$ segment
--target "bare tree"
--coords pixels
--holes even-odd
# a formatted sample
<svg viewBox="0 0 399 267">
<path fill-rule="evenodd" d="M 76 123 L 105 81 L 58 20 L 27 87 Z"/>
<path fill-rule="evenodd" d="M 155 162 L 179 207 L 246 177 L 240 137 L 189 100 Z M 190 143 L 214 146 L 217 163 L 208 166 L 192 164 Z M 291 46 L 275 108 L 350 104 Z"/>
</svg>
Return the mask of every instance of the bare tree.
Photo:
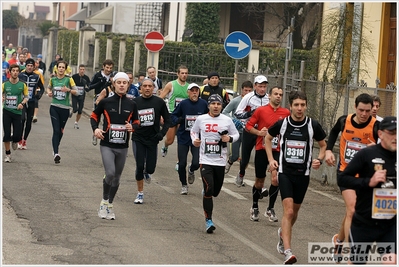
<svg viewBox="0 0 399 267">
<path fill-rule="evenodd" d="M 305 49 L 309 50 L 313 48 L 315 43 L 316 43 L 321 19 L 322 3 L 309 2 L 307 3 L 291 2 L 293 3 L 251 3 L 241 4 L 242 12 L 246 13 L 255 18 L 265 18 L 266 24 L 257 26 L 261 29 L 265 27 L 270 27 L 268 30 L 275 33 L 275 37 L 282 40 L 285 39 L 288 33 L 287 29 L 291 26 L 291 18 L 295 17 L 295 23 L 293 31 L 293 43 L 294 49 Z M 268 25 L 268 20 L 277 19 L 278 23 L 276 24 Z"/>
</svg>

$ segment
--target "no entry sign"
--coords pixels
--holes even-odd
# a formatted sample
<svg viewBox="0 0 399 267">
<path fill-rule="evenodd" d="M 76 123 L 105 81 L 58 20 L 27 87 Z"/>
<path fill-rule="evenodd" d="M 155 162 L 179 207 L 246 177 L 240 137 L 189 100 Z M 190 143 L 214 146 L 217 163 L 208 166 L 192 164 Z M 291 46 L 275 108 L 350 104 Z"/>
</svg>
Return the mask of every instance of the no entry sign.
<svg viewBox="0 0 399 267">
<path fill-rule="evenodd" d="M 156 31 L 152 31 L 148 33 L 147 33 L 144 39 L 144 44 L 148 51 L 153 52 L 157 52 L 161 50 L 164 46 L 165 43 L 164 38 L 164 37 L 160 32 Z"/>
</svg>

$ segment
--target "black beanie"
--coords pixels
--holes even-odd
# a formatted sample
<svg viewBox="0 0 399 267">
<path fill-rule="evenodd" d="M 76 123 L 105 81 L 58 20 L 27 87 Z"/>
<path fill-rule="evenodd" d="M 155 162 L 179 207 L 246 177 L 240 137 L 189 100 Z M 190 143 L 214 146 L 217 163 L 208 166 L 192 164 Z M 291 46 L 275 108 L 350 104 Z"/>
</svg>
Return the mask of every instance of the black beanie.
<svg viewBox="0 0 399 267">
<path fill-rule="evenodd" d="M 220 78 L 219 74 L 216 72 L 210 72 L 207 77 L 209 79 L 214 76 L 218 76 L 216 77 Z"/>
</svg>

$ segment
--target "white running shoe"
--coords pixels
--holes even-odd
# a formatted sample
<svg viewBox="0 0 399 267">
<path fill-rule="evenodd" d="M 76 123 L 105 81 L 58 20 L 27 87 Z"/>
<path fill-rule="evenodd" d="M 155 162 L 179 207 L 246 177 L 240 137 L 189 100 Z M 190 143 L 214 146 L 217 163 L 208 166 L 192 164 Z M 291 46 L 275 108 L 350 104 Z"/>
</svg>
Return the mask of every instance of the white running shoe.
<svg viewBox="0 0 399 267">
<path fill-rule="evenodd" d="M 277 244 L 277 250 L 280 254 L 284 255 L 284 245 L 283 240 L 281 235 L 282 233 L 282 231 L 281 226 L 278 230 L 278 234 L 279 240 Z"/>
<path fill-rule="evenodd" d="M 11 160 L 11 155 L 6 155 L 4 161 L 5 162 L 9 162 L 10 164 Z"/>
<path fill-rule="evenodd" d="M 100 207 L 98 211 L 98 216 L 103 219 L 105 219 L 107 217 L 108 211 L 108 203 L 109 205 L 108 201 L 106 201 L 102 200 L 100 203 Z"/>
<path fill-rule="evenodd" d="M 284 264 L 293 264 L 297 262 L 297 259 L 295 255 L 294 256 L 291 249 L 286 249 L 288 250 L 284 251 L 285 258 L 284 260 Z"/>
<path fill-rule="evenodd" d="M 189 165 L 188 168 L 188 174 L 187 178 L 188 176 L 187 180 L 189 184 L 193 184 L 195 180 L 195 174 L 194 172 L 190 172 L 190 169 L 191 165 Z"/>
<path fill-rule="evenodd" d="M 264 215 L 264 216 L 268 218 L 270 222 L 278 222 L 278 219 L 273 208 L 269 209 L 267 209 L 267 210 Z"/>
<path fill-rule="evenodd" d="M 228 160 L 225 167 L 225 173 L 226 175 L 229 171 L 233 163 L 230 164 L 229 160 Z"/>
<path fill-rule="evenodd" d="M 134 204 L 143 204 L 143 200 L 144 196 L 143 193 L 138 193 L 135 200 L 134 199 Z"/>
<path fill-rule="evenodd" d="M 250 211 L 250 217 L 251 221 L 259 221 L 259 209 L 257 208 L 251 208 Z"/>
<path fill-rule="evenodd" d="M 108 204 L 108 208 L 106 218 L 108 220 L 115 220 L 115 212 L 114 214 L 113 204 Z"/>
<path fill-rule="evenodd" d="M 188 186 L 187 185 L 183 185 L 181 189 L 181 190 L 180 194 L 183 195 L 187 195 L 188 193 Z"/>
</svg>

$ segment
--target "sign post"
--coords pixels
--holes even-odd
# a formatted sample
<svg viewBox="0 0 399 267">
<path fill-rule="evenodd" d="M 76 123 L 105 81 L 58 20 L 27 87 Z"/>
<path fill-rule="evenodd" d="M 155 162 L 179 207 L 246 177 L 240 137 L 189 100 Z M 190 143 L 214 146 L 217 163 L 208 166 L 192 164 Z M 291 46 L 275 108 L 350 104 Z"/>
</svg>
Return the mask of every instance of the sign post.
<svg viewBox="0 0 399 267">
<path fill-rule="evenodd" d="M 165 43 L 164 37 L 160 32 L 156 31 L 151 31 L 145 35 L 144 41 L 144 45 L 151 54 L 151 66 L 155 65 L 154 64 L 154 53 L 156 53 L 158 52 L 164 47 Z"/>
<path fill-rule="evenodd" d="M 235 96 L 237 93 L 237 81 L 238 63 L 238 59 L 241 59 L 247 57 L 250 52 L 252 48 L 252 42 L 250 38 L 246 33 L 240 31 L 236 31 L 231 33 L 226 37 L 224 44 L 224 48 L 227 55 L 234 59 L 235 59 L 235 63 L 234 84 L 233 89 Z"/>
</svg>

